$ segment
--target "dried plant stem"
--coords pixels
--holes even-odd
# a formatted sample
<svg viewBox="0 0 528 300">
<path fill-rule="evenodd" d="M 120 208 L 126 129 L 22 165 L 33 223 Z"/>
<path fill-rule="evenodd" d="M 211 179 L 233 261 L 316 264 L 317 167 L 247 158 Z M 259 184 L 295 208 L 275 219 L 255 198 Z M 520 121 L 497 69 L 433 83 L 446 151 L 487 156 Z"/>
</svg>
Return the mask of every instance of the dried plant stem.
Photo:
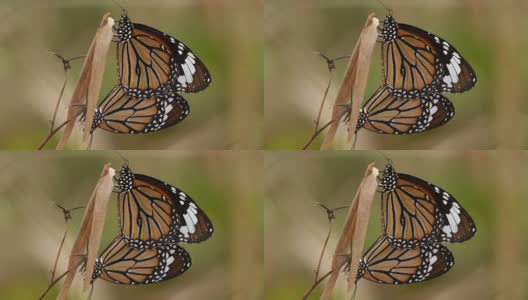
<svg viewBox="0 0 528 300">
<path fill-rule="evenodd" d="M 85 211 L 79 232 L 71 250 L 68 263 L 68 270 L 66 279 L 60 290 L 57 300 L 65 300 L 74 279 L 76 270 L 84 263 L 85 269 L 84 292 L 89 287 L 91 280 L 96 256 L 102 236 L 102 232 L 106 215 L 107 206 L 114 186 L 113 179 L 115 171 L 110 164 L 106 164 L 96 185 Z"/>
<path fill-rule="evenodd" d="M 38 150 L 42 150 L 46 143 L 50 140 L 53 135 L 57 133 L 59 129 L 61 129 L 65 124 L 62 125 L 55 129 L 55 124 L 58 110 L 64 93 L 68 78 L 68 72 L 71 68 L 71 61 L 73 61 L 84 57 L 85 56 L 80 56 L 68 59 L 65 58 L 57 53 L 54 53 L 61 61 L 63 63 L 64 75 L 65 76 L 63 84 L 57 100 L 53 114 L 52 120 L 50 122 L 50 129 L 48 135 L 45 139 L 43 143 L 39 146 Z"/>
<path fill-rule="evenodd" d="M 44 147 L 55 134 L 61 129 L 68 124 L 69 120 L 67 120 L 64 122 L 56 128 L 55 129 L 51 131 L 38 148 L 37 150 L 42 150 Z"/>
<path fill-rule="evenodd" d="M 52 120 L 51 121 L 50 129 L 49 133 L 51 134 L 53 131 L 55 123 L 58 110 L 67 82 L 67 71 L 65 68 L 65 78 L 55 107 Z"/>
<path fill-rule="evenodd" d="M 347 69 L 341 86 L 335 100 L 331 119 L 335 121 L 329 129 L 320 150 L 328 150 L 337 132 L 339 126 L 339 122 L 348 110 L 353 109 L 351 116 L 351 120 L 349 124 L 349 139 L 355 136 L 355 125 L 357 122 L 361 102 L 364 96 L 369 70 L 371 57 L 377 38 L 377 27 L 379 23 L 378 19 L 374 17 L 374 14 L 370 14 L 368 17 L 364 27 L 350 57 Z M 352 103 L 350 103 L 351 96 L 352 95 Z M 353 96 L 352 91 L 355 91 Z"/>
<path fill-rule="evenodd" d="M 51 278 L 50 282 L 53 282 L 55 276 L 59 258 L 65 241 L 69 228 L 68 224 L 67 223 L 65 231 L 62 238 L 54 263 L 51 274 Z"/>
<path fill-rule="evenodd" d="M 317 136 L 333 123 L 334 123 L 335 120 L 331 120 L 328 122 L 322 127 L 316 131 L 314 133 L 306 143 L 303 147 L 302 150 L 306 150 L 310 145 L 317 137 Z"/>
<path fill-rule="evenodd" d="M 318 128 L 319 125 L 322 112 L 330 87 L 333 80 L 333 72 L 330 73 L 330 78 L 327 86 L 322 100 L 320 106 L 317 118 L 315 123 L 315 127 L 314 132 L 316 132 Z"/>
<path fill-rule="evenodd" d="M 77 118 L 82 112 L 79 108 L 84 106 L 85 117 L 86 121 L 84 129 L 83 141 L 87 141 L 92 123 L 96 104 L 98 99 L 101 87 L 106 59 L 113 35 L 112 27 L 114 23 L 113 19 L 109 17 L 110 13 L 106 13 L 103 17 L 101 21 L 98 29 L 87 53 L 82 67 L 81 74 L 70 101 L 67 118 L 68 122 L 61 138 L 55 150 L 63 150 L 70 137 Z M 86 97 L 86 105 L 82 104 Z"/>
<path fill-rule="evenodd" d="M 55 284 L 56 284 L 63 278 L 68 274 L 69 274 L 70 270 L 68 270 L 66 271 L 58 277 L 56 279 L 52 280 L 48 286 L 39 297 L 38 300 L 42 300 L 52 288 Z"/>
<path fill-rule="evenodd" d="M 333 80 L 333 72 L 331 69 L 330 74 L 330 78 L 327 86 L 322 99 L 319 109 L 317 117 L 315 121 L 315 126 L 314 131 L 312 135 L 308 141 L 303 147 L 303 150 L 306 150 L 314 139 L 323 131 L 319 131 L 320 118 L 321 118 L 323 108 L 326 101 L 327 97 L 331 84 Z"/>
<path fill-rule="evenodd" d="M 332 293 L 339 275 L 341 268 L 347 263 L 345 254 L 351 252 L 350 261 L 350 273 L 353 278 L 357 272 L 358 265 L 362 252 L 366 235 L 370 215 L 370 211 L 378 183 L 377 182 L 377 177 L 379 173 L 378 169 L 374 167 L 374 164 L 370 164 L 367 169 L 360 185 L 357 190 L 353 199 L 342 231 L 332 259 L 332 270 L 320 300 L 329 300 Z M 354 285 L 355 280 L 349 280 L 349 292 Z"/>
<path fill-rule="evenodd" d="M 303 297 L 302 300 L 306 300 L 316 287 L 329 276 L 336 270 L 331 270 L 328 272 L 319 279 L 315 281 L 311 288 L 309 289 Z"/>
<path fill-rule="evenodd" d="M 332 221 L 330 221 L 329 230 L 326 238 L 321 251 L 318 262 L 316 271 L 315 272 L 314 283 L 312 284 L 316 284 L 317 283 L 321 265 L 322 264 L 322 260 L 327 246 L 328 244 L 329 239 L 331 235 L 332 229 Z"/>
</svg>

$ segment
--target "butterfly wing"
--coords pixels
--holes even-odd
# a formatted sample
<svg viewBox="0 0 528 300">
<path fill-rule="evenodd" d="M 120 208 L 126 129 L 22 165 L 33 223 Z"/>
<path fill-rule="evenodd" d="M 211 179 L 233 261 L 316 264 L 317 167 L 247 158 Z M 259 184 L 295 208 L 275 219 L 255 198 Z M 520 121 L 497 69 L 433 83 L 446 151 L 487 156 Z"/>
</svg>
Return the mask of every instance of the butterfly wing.
<svg viewBox="0 0 528 300">
<path fill-rule="evenodd" d="M 119 284 L 137 285 L 154 283 L 170 279 L 179 276 L 191 267 L 191 259 L 189 254 L 181 247 L 175 244 L 170 244 L 162 246 L 158 248 L 146 249 L 135 249 L 128 245 L 122 237 L 118 236 L 103 252 L 100 257 L 96 261 L 95 268 L 92 280 L 99 278 L 111 282 Z"/>
<path fill-rule="evenodd" d="M 382 42 L 382 59 L 384 79 L 390 92 L 397 97 L 405 99 L 414 98 L 421 95 L 426 95 L 432 92 L 463 92 L 472 88 L 476 82 L 476 75 L 472 68 L 453 46 L 441 38 L 419 28 L 410 25 L 397 23 L 392 16 L 387 16 L 381 31 Z"/>
<path fill-rule="evenodd" d="M 116 32 L 117 46 L 117 66 L 119 82 L 123 85 L 126 93 L 134 97 L 151 97 L 159 90 L 172 90 L 184 92 L 198 92 L 209 86 L 211 79 L 209 72 L 202 62 L 186 45 L 158 30 L 147 25 L 132 23 L 127 16 L 123 14 Z"/>
<path fill-rule="evenodd" d="M 118 195 L 118 209 L 121 231 L 126 241 L 136 248 L 150 248 L 160 244 L 170 242 L 174 243 L 183 242 L 196 243 L 207 239 L 214 233 L 213 225 L 207 216 L 186 193 L 168 184 L 149 176 L 132 173 L 128 167 L 124 166 L 121 170 L 117 188 L 121 191 Z"/>
<path fill-rule="evenodd" d="M 454 264 L 454 258 L 451 252 L 446 248 L 439 244 L 435 244 L 408 249 L 402 248 L 396 248 L 382 235 L 366 252 L 364 256 L 360 261 L 356 281 L 362 278 L 378 283 L 385 284 L 407 284 L 419 282 L 432 279 L 444 274 L 451 269 Z"/>
<path fill-rule="evenodd" d="M 169 92 L 145 99 L 130 97 L 118 83 L 112 90 L 103 101 L 96 111 L 92 128 L 92 132 L 97 128 L 116 133 L 124 133 L 128 134 L 147 133 L 170 127 L 177 124 L 187 117 L 190 111 L 187 101 L 175 93 Z"/>
<path fill-rule="evenodd" d="M 180 242 L 197 243 L 204 241 L 211 237 L 214 231 L 212 223 L 205 213 L 193 200 L 189 195 L 177 188 L 167 183 L 159 181 L 159 183 L 164 185 L 165 189 L 169 191 L 173 200 L 178 203 L 175 207 L 177 213 L 179 217 L 177 220 L 179 221 L 178 226 L 178 231 L 176 241 Z"/>
<path fill-rule="evenodd" d="M 429 41 L 436 50 L 437 72 L 437 78 L 440 79 L 440 86 L 435 86 L 435 92 L 448 92 L 459 93 L 464 92 L 475 86 L 477 80 L 475 72 L 471 66 L 460 54 L 455 47 L 443 39 L 433 34 L 411 25 L 404 24 L 400 24 L 400 28 L 408 33 L 412 33 Z"/>
<path fill-rule="evenodd" d="M 446 123 L 454 116 L 455 112 L 454 106 L 448 99 L 441 95 L 437 94 L 432 94 L 425 96 L 413 98 L 406 100 L 398 99 L 392 95 L 386 87 L 382 86 L 376 92 L 367 102 L 361 110 L 356 130 L 363 128 L 378 133 L 399 135 L 417 133 L 433 129 L 438 127 Z"/>
<path fill-rule="evenodd" d="M 399 178 L 414 185 L 422 190 L 429 195 L 434 202 L 439 212 L 438 217 L 440 220 L 440 241 L 445 242 L 462 242 L 471 239 L 476 233 L 476 227 L 474 221 L 464 208 L 460 205 L 454 197 L 440 187 L 413 176 L 405 174 L 398 174 Z"/>
<path fill-rule="evenodd" d="M 398 248 L 408 248 L 430 243 L 447 242 L 461 242 L 469 239 L 477 232 L 473 221 L 469 215 L 454 198 L 440 188 L 411 175 L 396 173 L 391 166 L 387 165 L 381 182 L 382 192 L 382 216 L 383 228 L 388 240 Z"/>
</svg>

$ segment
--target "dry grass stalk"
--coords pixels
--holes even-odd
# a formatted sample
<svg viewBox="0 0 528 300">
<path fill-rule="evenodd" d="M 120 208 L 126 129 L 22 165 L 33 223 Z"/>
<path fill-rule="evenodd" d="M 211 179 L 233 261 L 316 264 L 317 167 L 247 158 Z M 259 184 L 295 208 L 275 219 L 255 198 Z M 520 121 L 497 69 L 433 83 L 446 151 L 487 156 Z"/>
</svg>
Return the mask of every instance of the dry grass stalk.
<svg viewBox="0 0 528 300">
<path fill-rule="evenodd" d="M 113 34 L 112 28 L 114 24 L 114 20 L 109 17 L 111 13 L 107 13 L 103 17 L 101 22 L 86 56 L 81 72 L 80 78 L 71 99 L 67 117 L 67 124 L 60 141 L 56 147 L 56 150 L 63 150 L 73 130 L 77 118 L 84 110 L 86 113 L 86 121 L 84 131 L 83 141 L 87 140 L 92 123 L 94 112 L 100 92 L 107 55 L 112 40 Z M 83 109 L 83 100 L 85 96 L 87 99 L 87 104 L 85 109 Z"/>
<path fill-rule="evenodd" d="M 371 207 L 378 184 L 377 181 L 379 171 L 372 162 L 368 167 L 361 183 L 353 199 L 340 237 L 333 256 L 331 270 L 333 270 L 330 275 L 320 300 L 329 300 L 332 293 L 342 268 L 346 263 L 347 256 L 343 255 L 348 253 L 352 244 L 350 263 L 351 263 L 350 271 L 351 277 L 349 285 L 349 290 L 354 287 L 355 276 L 362 253 L 369 221 Z"/>
<path fill-rule="evenodd" d="M 364 96 L 370 66 L 370 62 L 377 38 L 377 28 L 379 24 L 379 20 L 373 16 L 375 15 L 371 13 L 368 17 L 364 27 L 350 57 L 345 76 L 342 83 L 335 101 L 332 113 L 332 122 L 320 150 L 328 150 L 334 138 L 342 118 L 351 107 L 352 111 L 350 126 L 352 134 L 349 138 L 355 136 L 355 127 L 357 122 L 360 106 Z M 351 98 L 352 90 L 354 90 L 354 95 L 352 98 L 352 107 L 349 102 Z"/>
<path fill-rule="evenodd" d="M 92 275 L 96 257 L 103 231 L 107 208 L 114 185 L 113 178 L 115 174 L 115 170 L 111 168 L 111 164 L 106 164 L 93 192 L 84 214 L 80 229 L 71 251 L 68 266 L 68 274 L 56 300 L 65 300 L 74 278 L 77 271 L 84 261 L 86 261 L 86 265 L 84 285 L 84 292 L 89 287 Z M 88 249 L 87 255 L 85 256 L 86 249 Z"/>
</svg>

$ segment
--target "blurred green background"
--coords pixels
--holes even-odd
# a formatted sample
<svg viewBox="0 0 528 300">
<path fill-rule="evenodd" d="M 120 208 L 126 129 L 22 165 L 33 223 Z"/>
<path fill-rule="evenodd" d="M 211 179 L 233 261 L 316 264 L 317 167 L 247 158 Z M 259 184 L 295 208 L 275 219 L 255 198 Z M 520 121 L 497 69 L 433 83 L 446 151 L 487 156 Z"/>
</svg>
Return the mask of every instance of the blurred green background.
<svg viewBox="0 0 528 300">
<path fill-rule="evenodd" d="M 262 73 L 261 34 L 255 35 L 260 19 L 254 16 L 261 13 L 255 1 L 237 4 L 228 1 L 168 1 L 158 0 L 146 2 L 138 0 L 120 0 L 120 5 L 126 8 L 133 22 L 149 25 L 176 38 L 189 46 L 208 68 L 212 77 L 212 85 L 202 92 L 182 95 L 189 103 L 192 112 L 183 122 L 173 127 L 153 133 L 132 135 L 121 135 L 99 130 L 95 132 L 92 149 L 229 149 L 237 147 L 245 149 L 260 142 L 261 137 L 254 128 L 259 126 L 262 113 L 262 95 L 261 91 Z M 103 15 L 109 11 L 117 24 L 122 10 L 110 0 L 72 0 L 22 1 L 6 0 L 0 2 L 2 30 L 0 30 L 0 88 L 3 94 L 3 107 L 0 111 L 0 149 L 36 149 L 47 135 L 54 108 L 64 79 L 63 65 L 51 52 L 56 52 L 67 58 L 84 55 L 88 49 Z M 67 106 L 79 76 L 82 60 L 73 61 L 56 125 L 61 124 L 66 118 Z M 100 102 L 116 84 L 115 43 L 110 48 L 100 98 Z M 71 149 L 86 149 L 87 145 L 81 143 L 81 126 L 77 126 L 67 147 Z M 53 148 L 61 135 L 57 135 L 46 148 Z"/>
<path fill-rule="evenodd" d="M 132 286 L 117 285 L 101 280 L 96 281 L 92 299 L 256 299 L 261 290 L 262 250 L 262 219 L 261 196 L 256 194 L 255 183 L 238 184 L 240 177 L 255 178 L 253 171 L 243 172 L 239 166 L 251 165 L 251 161 L 243 156 L 222 152 L 211 152 L 200 154 L 162 151 L 80 152 L 67 151 L 49 153 L 0 153 L 0 233 L 4 245 L 0 259 L 0 299 L 18 300 L 35 299 L 44 291 L 50 279 L 50 273 L 65 227 L 63 213 L 51 202 L 56 202 L 68 208 L 86 205 L 105 164 L 111 162 L 115 169 L 119 170 L 123 162 L 119 154 L 129 159 L 129 165 L 134 172 L 151 176 L 174 185 L 189 194 L 208 215 L 214 224 L 215 232 L 210 239 L 198 244 L 180 244 L 190 253 L 193 263 L 191 268 L 181 276 L 161 283 L 141 286 Z M 100 254 L 118 233 L 116 194 L 111 195 Z M 83 214 L 82 209 L 72 212 L 73 217 L 56 275 L 64 273 L 69 252 L 78 230 Z M 78 274 L 68 299 L 81 299 L 80 280 L 82 276 Z M 44 298 L 55 299 L 62 281 Z"/>
<path fill-rule="evenodd" d="M 523 213 L 528 208 L 524 200 L 528 195 L 522 174 L 528 165 L 528 155 L 517 153 L 498 153 L 481 151 L 464 153 L 433 151 L 384 151 L 383 154 L 391 158 L 396 171 L 416 176 L 445 189 L 465 208 L 475 221 L 477 228 L 477 236 L 464 243 L 443 243 L 454 253 L 456 264 L 450 271 L 441 277 L 421 283 L 398 286 L 377 284 L 366 280 L 359 281 L 356 299 L 369 300 L 391 299 L 395 300 L 432 299 L 436 300 L 467 299 L 526 299 L 528 290 L 524 284 L 527 278 L 528 222 Z M 280 300 L 301 299 L 311 286 L 318 259 L 329 228 L 326 212 L 318 206 L 317 201 L 331 208 L 350 205 L 369 163 L 375 162 L 377 168 L 383 170 L 386 160 L 381 153 L 361 151 L 350 153 L 340 153 L 286 152 L 267 154 L 265 161 L 265 275 L 266 299 Z M 346 209 L 337 212 L 331 237 L 322 263 L 321 276 L 330 270 L 331 259 L 347 214 Z M 364 251 L 380 236 L 381 228 L 380 193 L 375 194 Z M 346 276 L 340 275 L 332 299 L 350 299 L 346 293 Z M 326 282 L 322 283 L 307 299 L 319 299 Z M 519 171 L 513 169 L 502 169 L 509 165 L 515 165 Z M 503 157 L 510 156 L 510 161 L 502 161 Z"/>
<path fill-rule="evenodd" d="M 456 115 L 448 124 L 428 132 L 404 136 L 381 135 L 365 130 L 360 131 L 355 149 L 494 149 L 505 140 L 514 140 L 517 147 L 526 147 L 527 111 L 525 100 L 528 90 L 524 82 L 528 81 L 528 59 L 525 54 L 528 50 L 528 37 L 524 32 L 528 22 L 524 16 L 528 2 L 519 0 L 498 1 L 463 0 L 459 1 L 441 1 L 383 0 L 384 5 L 391 9 L 397 22 L 414 25 L 442 37 L 451 43 L 473 67 L 477 75 L 478 83 L 472 90 L 462 94 L 443 94 L 455 104 Z M 387 12 L 380 2 L 369 0 L 290 1 L 268 0 L 265 9 L 265 137 L 265 149 L 300 149 L 313 133 L 315 120 L 330 76 L 326 63 L 316 52 L 321 52 L 331 58 L 350 55 L 368 15 L 374 12 L 381 23 Z M 330 120 L 332 107 L 344 74 L 348 59 L 337 61 L 333 80 L 322 115 L 321 126 Z M 365 98 L 365 102 L 381 85 L 381 52 L 378 44 L 374 51 Z M 336 149 L 344 149 L 346 130 L 342 125 L 332 146 Z M 319 149 L 324 136 L 325 132 L 312 145 L 311 149 Z"/>
</svg>

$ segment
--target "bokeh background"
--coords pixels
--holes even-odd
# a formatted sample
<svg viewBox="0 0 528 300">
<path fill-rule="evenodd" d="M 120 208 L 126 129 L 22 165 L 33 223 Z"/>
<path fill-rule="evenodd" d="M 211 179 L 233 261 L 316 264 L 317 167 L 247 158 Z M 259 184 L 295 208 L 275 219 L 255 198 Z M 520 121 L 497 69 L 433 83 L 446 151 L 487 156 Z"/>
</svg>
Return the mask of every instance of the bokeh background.
<svg viewBox="0 0 528 300">
<path fill-rule="evenodd" d="M 65 229 L 63 214 L 52 202 L 71 208 L 86 205 L 105 164 L 110 162 L 117 171 L 123 162 L 120 155 L 127 158 L 133 171 L 155 177 L 179 188 L 189 194 L 208 215 L 214 224 L 215 232 L 211 238 L 199 244 L 180 244 L 190 253 L 193 263 L 190 269 L 181 276 L 161 283 L 139 286 L 127 286 L 114 284 L 101 280 L 96 281 L 92 299 L 259 299 L 262 291 L 262 195 L 254 182 L 245 178 L 259 178 L 254 173 L 257 167 L 254 159 L 243 154 L 212 152 L 201 154 L 159 151 L 83 152 L 67 151 L 42 153 L 0 153 L 0 233 L 3 245 L 0 258 L 0 299 L 20 300 L 37 299 L 48 285 L 50 278 L 50 272 Z M 118 233 L 116 194 L 112 194 L 108 209 L 100 254 Z M 73 217 L 60 260 L 57 275 L 65 271 L 68 255 L 78 230 L 83 214 L 83 210 L 72 211 Z M 78 273 L 68 299 L 81 299 L 81 277 Z M 44 298 L 55 299 L 62 281 Z"/>
<path fill-rule="evenodd" d="M 178 39 L 190 47 L 209 69 L 213 83 L 204 91 L 193 94 L 182 94 L 191 107 L 191 114 L 181 123 L 173 127 L 153 133 L 136 135 L 121 135 L 99 130 L 95 132 L 92 149 L 210 149 L 253 148 L 262 140 L 256 129 L 261 127 L 262 103 L 262 74 L 261 9 L 256 1 L 163 1 L 122 0 L 117 2 L 127 10 L 133 22 L 149 25 Z M 36 149 L 47 135 L 54 108 L 64 79 L 63 64 L 51 52 L 56 52 L 67 58 L 85 55 L 103 15 L 109 11 L 117 24 L 122 10 L 110 0 L 51 0 L 47 1 L 27 0 L 21 1 L 5 0 L 0 2 L 1 29 L 0 34 L 0 88 L 5 100 L 0 111 L 0 149 Z M 82 60 L 73 61 L 56 125 L 61 124 L 66 118 L 67 106 L 79 76 Z M 100 97 L 100 102 L 116 84 L 115 44 L 111 46 Z M 67 148 L 72 149 L 86 149 L 87 143 L 81 143 L 81 126 L 77 126 Z M 60 135 L 58 135 L 46 146 L 53 149 Z"/>
<path fill-rule="evenodd" d="M 528 58 L 524 55 L 528 50 L 528 36 L 523 32 L 528 25 L 528 21 L 522 17 L 528 9 L 528 2 L 520 0 L 496 1 L 466 0 L 383 0 L 384 5 L 391 9 L 397 21 L 422 28 L 447 40 L 462 54 L 473 67 L 478 77 L 478 84 L 471 90 L 462 94 L 445 94 L 454 104 L 457 114 L 448 124 L 428 132 L 404 136 L 381 135 L 365 130 L 360 131 L 355 149 L 494 149 L 505 144 L 526 148 L 527 108 L 524 100 L 528 91 L 525 83 L 528 79 Z M 316 52 L 321 52 L 332 58 L 350 55 L 368 15 L 374 12 L 381 23 L 387 12 L 379 1 L 366 0 L 292 1 L 270 0 L 266 2 L 264 35 L 265 41 L 265 149 L 300 149 L 314 132 L 314 124 L 325 89 L 331 76 L 326 63 Z M 344 74 L 347 63 L 347 59 L 337 62 L 333 80 L 320 124 L 324 124 L 331 119 L 331 109 Z M 381 55 L 379 44 L 373 54 L 365 101 L 376 91 L 381 82 Z M 334 142 L 333 149 L 344 149 L 346 130 L 341 128 Z M 319 149 L 324 136 L 325 132 L 312 145 L 311 149 Z"/>
<path fill-rule="evenodd" d="M 374 162 L 381 171 L 386 163 L 385 155 L 392 159 L 396 172 L 411 174 L 444 188 L 465 208 L 475 221 L 478 231 L 475 237 L 463 243 L 443 243 L 454 253 L 456 264 L 449 272 L 438 278 L 421 283 L 397 286 L 376 284 L 366 280 L 359 281 L 356 299 L 369 300 L 391 299 L 395 300 L 508 299 L 526 299 L 528 292 L 526 286 L 528 262 L 526 258 L 528 253 L 528 222 L 524 216 L 527 207 L 525 199 L 528 194 L 521 175 L 528 165 L 528 155 L 517 152 L 507 153 L 493 152 L 391 151 L 377 152 L 356 151 L 348 154 L 341 153 L 285 152 L 266 155 L 265 166 L 265 299 L 276 300 L 301 299 L 311 286 L 318 259 L 329 228 L 326 212 L 317 205 L 318 201 L 331 208 L 350 205 L 369 163 Z M 321 276 L 330 270 L 331 259 L 347 214 L 346 209 L 337 212 L 331 236 L 322 264 Z M 380 194 L 376 193 L 372 208 L 364 252 L 379 237 L 381 230 Z M 340 275 L 332 299 L 351 299 L 346 293 L 346 276 Z M 325 285 L 324 281 L 307 299 L 319 299 Z"/>
</svg>

